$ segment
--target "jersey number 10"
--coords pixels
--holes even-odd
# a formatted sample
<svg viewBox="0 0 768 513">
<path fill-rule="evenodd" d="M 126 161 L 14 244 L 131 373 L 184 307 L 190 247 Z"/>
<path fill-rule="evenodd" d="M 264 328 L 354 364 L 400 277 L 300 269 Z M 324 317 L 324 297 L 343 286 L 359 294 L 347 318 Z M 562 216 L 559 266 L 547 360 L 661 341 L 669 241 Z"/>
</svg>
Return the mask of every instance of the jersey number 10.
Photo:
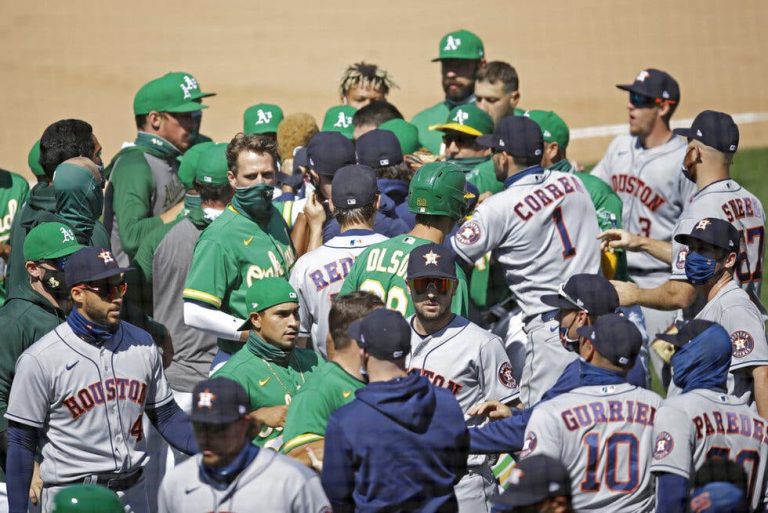
<svg viewBox="0 0 768 513">
<path fill-rule="evenodd" d="M 580 491 L 587 493 L 600 491 L 602 481 L 604 481 L 609 490 L 620 493 L 629 493 L 634 491 L 639 483 L 639 468 L 638 461 L 639 441 L 633 433 L 625 432 L 616 432 L 606 438 L 604 444 L 600 444 L 600 433 L 588 433 L 583 440 L 587 450 L 587 459 L 585 471 L 585 476 L 580 485 Z M 599 472 L 601 456 L 605 460 L 603 476 Z"/>
</svg>

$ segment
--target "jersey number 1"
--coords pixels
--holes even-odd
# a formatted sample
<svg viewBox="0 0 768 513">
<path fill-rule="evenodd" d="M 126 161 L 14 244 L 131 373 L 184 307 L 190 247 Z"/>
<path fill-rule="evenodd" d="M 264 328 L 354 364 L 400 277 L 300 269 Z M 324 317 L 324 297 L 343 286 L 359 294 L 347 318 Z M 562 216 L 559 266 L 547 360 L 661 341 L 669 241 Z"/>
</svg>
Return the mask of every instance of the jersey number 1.
<svg viewBox="0 0 768 513">
<path fill-rule="evenodd" d="M 557 229 L 563 246 L 562 257 L 565 259 L 573 257 L 576 253 L 576 249 L 573 245 L 566 227 L 563 221 L 562 207 L 558 206 L 553 212 L 552 217 Z"/>
</svg>

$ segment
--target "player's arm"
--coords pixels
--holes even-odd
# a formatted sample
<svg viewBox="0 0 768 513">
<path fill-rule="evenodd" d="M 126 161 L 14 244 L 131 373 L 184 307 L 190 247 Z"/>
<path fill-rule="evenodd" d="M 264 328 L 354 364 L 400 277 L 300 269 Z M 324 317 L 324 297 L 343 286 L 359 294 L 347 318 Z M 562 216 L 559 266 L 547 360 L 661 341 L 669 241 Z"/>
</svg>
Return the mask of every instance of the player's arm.
<svg viewBox="0 0 768 513">
<path fill-rule="evenodd" d="M 650 471 L 656 476 L 657 504 L 657 512 L 670 513 L 685 512 L 686 503 L 690 476 L 692 472 L 694 438 L 693 425 L 686 412 L 667 404 L 663 403 L 657 412 L 653 430 L 653 446 L 651 450 L 652 457 L 650 467 Z"/>
<path fill-rule="evenodd" d="M 324 489 L 331 503 L 334 513 L 340 513 L 353 512 L 355 507 L 353 497 L 355 478 L 352 464 L 354 456 L 353 449 L 347 441 L 341 427 L 332 414 L 328 423 L 321 480 Z"/>
<path fill-rule="evenodd" d="M 683 513 L 687 511 L 686 507 L 690 480 L 679 475 L 665 472 L 657 475 L 656 486 L 656 513 Z"/>
<path fill-rule="evenodd" d="M 6 475 L 7 481 L 8 505 L 10 513 L 27 513 L 29 499 L 29 491 L 34 469 L 34 456 L 39 440 L 39 434 L 38 429 L 32 426 L 10 421 L 8 428 L 8 442 L 7 471 Z"/>
<path fill-rule="evenodd" d="M 598 236 L 602 243 L 600 249 L 623 249 L 627 251 L 640 252 L 645 252 L 667 264 L 671 264 L 672 260 L 672 245 L 670 242 L 658 240 L 631 233 L 623 229 L 614 228 L 603 231 Z"/>
<path fill-rule="evenodd" d="M 162 436 L 172 447 L 185 454 L 189 455 L 196 454 L 198 450 L 194 433 L 189 417 L 178 405 L 173 399 L 172 401 L 156 408 L 147 408 L 146 412 L 149 419 L 153 425 Z"/>
<path fill-rule="evenodd" d="M 299 306 L 299 332 L 296 341 L 296 346 L 302 348 L 306 348 L 308 340 L 311 334 L 311 328 L 313 320 L 305 294 L 307 291 L 302 287 L 304 278 L 306 274 L 306 270 L 303 265 L 299 265 L 299 261 L 297 261 L 292 268 L 289 281 L 291 285 L 298 294 Z"/>
<path fill-rule="evenodd" d="M 248 336 L 248 330 L 243 331 L 239 331 L 239 329 L 245 321 L 234 316 L 225 313 L 207 304 L 185 299 L 184 304 L 184 320 L 186 325 L 209 333 L 219 338 L 244 342 Z"/>
<path fill-rule="evenodd" d="M 479 359 L 479 373 L 478 380 L 482 387 L 482 393 L 486 401 L 495 400 L 507 405 L 515 404 L 519 398 L 519 391 L 518 384 L 512 375 L 512 366 L 500 338 L 494 336 L 480 346 Z"/>
<path fill-rule="evenodd" d="M 469 427 L 470 443 L 470 454 L 495 454 L 507 452 L 511 453 L 523 450 L 526 428 L 534 409 L 528 408 L 520 411 L 515 411 L 511 417 L 487 424 L 481 427 Z"/>
<path fill-rule="evenodd" d="M 674 310 L 688 307 L 692 304 L 696 296 L 695 287 L 685 281 L 672 279 L 655 288 L 649 289 L 639 288 L 636 284 L 627 282 L 611 281 L 617 291 L 622 306 L 638 305 L 659 310 Z"/>
<path fill-rule="evenodd" d="M 544 454 L 559 459 L 564 442 L 564 438 L 560 428 L 562 422 L 559 417 L 554 411 L 550 411 L 549 404 L 540 405 L 534 408 L 526 427 L 523 445 L 520 456 L 523 458 L 536 454 Z"/>
<path fill-rule="evenodd" d="M 458 256 L 471 267 L 489 251 L 498 247 L 503 240 L 506 230 L 504 214 L 494 210 L 488 205 L 493 202 L 487 201 L 478 206 L 471 219 L 460 226 L 455 234 L 450 238 L 451 246 Z"/>
</svg>

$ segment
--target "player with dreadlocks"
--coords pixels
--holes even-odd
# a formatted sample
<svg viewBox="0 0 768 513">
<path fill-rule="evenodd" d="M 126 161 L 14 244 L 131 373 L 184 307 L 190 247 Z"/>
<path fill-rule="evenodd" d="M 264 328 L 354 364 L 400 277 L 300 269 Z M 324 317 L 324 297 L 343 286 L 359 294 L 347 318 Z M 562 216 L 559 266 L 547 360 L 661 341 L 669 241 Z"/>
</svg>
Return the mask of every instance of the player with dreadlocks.
<svg viewBox="0 0 768 513">
<path fill-rule="evenodd" d="M 376 100 L 385 100 L 391 88 L 398 87 L 388 72 L 375 64 L 368 64 L 363 61 L 349 66 L 342 75 L 339 90 L 342 103 L 359 109 Z"/>
</svg>

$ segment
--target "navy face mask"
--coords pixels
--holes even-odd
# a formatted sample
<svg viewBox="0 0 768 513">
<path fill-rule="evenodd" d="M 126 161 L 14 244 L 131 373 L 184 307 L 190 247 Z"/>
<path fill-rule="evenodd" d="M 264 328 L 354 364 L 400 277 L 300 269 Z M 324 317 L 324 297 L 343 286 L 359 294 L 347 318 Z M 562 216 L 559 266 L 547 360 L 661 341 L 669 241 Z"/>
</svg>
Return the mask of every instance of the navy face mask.
<svg viewBox="0 0 768 513">
<path fill-rule="evenodd" d="M 686 276 L 691 283 L 695 285 L 702 285 L 706 283 L 714 277 L 716 273 L 716 269 L 717 259 L 706 257 L 696 251 L 690 251 L 686 257 L 685 266 Z"/>
</svg>

